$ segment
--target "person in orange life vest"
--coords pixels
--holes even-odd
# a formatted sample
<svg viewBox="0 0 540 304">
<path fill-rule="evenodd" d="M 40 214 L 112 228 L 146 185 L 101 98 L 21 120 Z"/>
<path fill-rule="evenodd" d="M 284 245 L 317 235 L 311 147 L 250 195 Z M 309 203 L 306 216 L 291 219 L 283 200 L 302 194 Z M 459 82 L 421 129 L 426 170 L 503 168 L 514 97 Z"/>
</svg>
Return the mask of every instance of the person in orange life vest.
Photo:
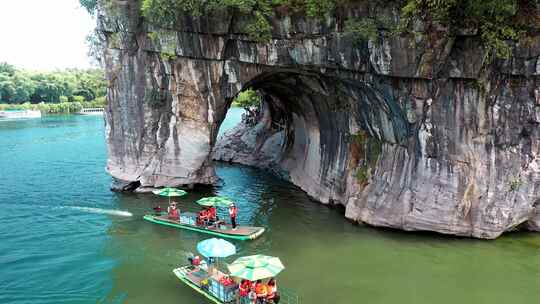
<svg viewBox="0 0 540 304">
<path fill-rule="evenodd" d="M 216 222 L 217 220 L 217 209 L 213 206 L 209 208 L 209 218 L 210 222 Z"/>
<path fill-rule="evenodd" d="M 202 210 L 201 210 L 199 214 L 202 222 L 205 225 L 203 226 L 207 226 L 209 221 L 210 221 L 210 212 L 208 208 L 206 207 Z"/>
<path fill-rule="evenodd" d="M 233 230 L 235 230 L 237 226 L 236 221 L 236 219 L 238 211 L 237 207 L 233 204 L 231 204 L 231 205 L 229 208 L 229 214 L 231 219 L 231 223 Z"/>
<path fill-rule="evenodd" d="M 267 287 L 261 280 L 257 280 L 256 284 L 255 285 L 255 290 L 257 298 L 257 303 L 261 303 L 259 304 L 265 303 L 265 302 L 267 295 Z"/>
<path fill-rule="evenodd" d="M 197 225 L 202 226 L 203 226 L 206 214 L 204 209 L 203 209 L 199 211 L 197 217 Z"/>
<path fill-rule="evenodd" d="M 176 202 L 172 202 L 168 208 L 167 207 L 168 217 L 169 219 L 178 220 L 179 220 L 179 212 L 177 208 Z"/>
<path fill-rule="evenodd" d="M 268 281 L 267 286 L 267 301 L 273 303 L 276 298 L 277 292 L 277 284 L 275 279 L 273 278 L 272 278 Z"/>
</svg>

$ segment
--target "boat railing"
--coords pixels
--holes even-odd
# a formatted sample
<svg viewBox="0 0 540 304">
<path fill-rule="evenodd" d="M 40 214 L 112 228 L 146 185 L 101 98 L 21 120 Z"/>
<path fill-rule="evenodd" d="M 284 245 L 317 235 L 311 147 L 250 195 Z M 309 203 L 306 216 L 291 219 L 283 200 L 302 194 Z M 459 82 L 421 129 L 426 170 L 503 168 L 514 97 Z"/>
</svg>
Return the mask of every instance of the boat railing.
<svg viewBox="0 0 540 304">
<path fill-rule="evenodd" d="M 235 303 L 236 299 L 237 287 L 236 283 L 229 286 L 226 286 L 217 280 L 213 278 L 209 278 L 207 286 L 209 292 L 215 297 L 224 303 Z"/>
<path fill-rule="evenodd" d="M 100 113 L 104 112 L 104 108 L 85 108 L 81 109 L 80 113 Z"/>
</svg>

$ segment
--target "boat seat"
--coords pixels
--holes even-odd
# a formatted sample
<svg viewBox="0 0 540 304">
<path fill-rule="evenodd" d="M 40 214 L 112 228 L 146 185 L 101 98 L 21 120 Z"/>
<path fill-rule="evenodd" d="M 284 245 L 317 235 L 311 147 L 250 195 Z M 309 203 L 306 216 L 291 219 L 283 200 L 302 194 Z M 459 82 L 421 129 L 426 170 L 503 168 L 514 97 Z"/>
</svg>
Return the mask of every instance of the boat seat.
<svg viewBox="0 0 540 304">
<path fill-rule="evenodd" d="M 208 278 L 209 276 L 208 272 L 205 271 L 199 268 L 195 270 L 187 273 L 186 276 L 188 279 L 199 286 L 201 286 L 201 281 L 202 281 Z"/>
</svg>

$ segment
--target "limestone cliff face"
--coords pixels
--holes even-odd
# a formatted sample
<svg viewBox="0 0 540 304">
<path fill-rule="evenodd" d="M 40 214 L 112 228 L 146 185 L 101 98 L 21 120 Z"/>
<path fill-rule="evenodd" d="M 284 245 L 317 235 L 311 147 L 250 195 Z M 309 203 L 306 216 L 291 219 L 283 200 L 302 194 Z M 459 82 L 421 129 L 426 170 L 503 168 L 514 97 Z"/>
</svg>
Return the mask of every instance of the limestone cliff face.
<svg viewBox="0 0 540 304">
<path fill-rule="evenodd" d="M 367 224 L 409 230 L 424 230 L 483 238 L 495 238 L 505 231 L 523 227 L 540 231 L 540 35 L 515 46 L 513 58 L 484 65 L 479 37 L 465 32 L 451 39 L 440 26 L 424 25 L 422 36 L 382 36 L 377 41 L 357 42 L 342 33 L 343 22 L 340 18 L 317 22 L 295 15 L 279 15 L 273 20 L 274 38 L 269 43 L 255 43 L 242 32 L 242 17 L 230 11 L 199 18 L 187 17 L 177 25 L 168 29 L 154 27 L 140 18 L 137 1 L 125 1 L 114 14 L 101 12 L 98 27 L 106 42 L 105 57 L 109 85 L 106 118 L 109 155 L 108 170 L 115 179 L 141 188 L 213 183 L 216 179 L 211 159 L 218 129 L 234 96 L 248 86 L 265 94 L 265 105 L 260 121 L 254 126 L 239 127 L 218 143 L 213 157 L 269 168 L 293 182 L 322 203 L 343 204 L 346 208 L 346 217 Z M 368 11 L 395 19 L 400 15 L 393 7 L 367 9 L 360 6 L 349 10 L 348 14 L 364 17 Z"/>
</svg>

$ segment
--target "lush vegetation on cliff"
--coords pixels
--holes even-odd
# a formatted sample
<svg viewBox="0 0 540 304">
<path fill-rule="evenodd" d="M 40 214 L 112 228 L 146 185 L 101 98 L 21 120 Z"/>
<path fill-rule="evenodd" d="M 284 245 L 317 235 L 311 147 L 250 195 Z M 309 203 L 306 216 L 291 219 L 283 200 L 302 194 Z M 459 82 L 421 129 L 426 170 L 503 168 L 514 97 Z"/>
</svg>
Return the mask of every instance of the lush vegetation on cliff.
<svg viewBox="0 0 540 304">
<path fill-rule="evenodd" d="M 451 36 L 464 29 L 476 34 L 483 40 L 486 51 L 486 57 L 491 58 L 498 57 L 507 58 L 512 51 L 505 41 L 523 38 L 528 32 L 540 30 L 540 17 L 536 8 L 539 4 L 534 0 L 376 0 L 372 1 L 366 0 L 142 0 L 141 9 L 143 16 L 151 22 L 164 26 L 173 26 L 180 16 L 187 14 L 195 16 L 199 16 L 225 9 L 235 9 L 245 14 L 249 19 L 245 29 L 252 39 L 259 41 L 267 41 L 272 38 L 272 27 L 269 20 L 277 10 L 286 10 L 290 12 L 302 13 L 309 17 L 322 19 L 337 13 L 338 9 L 369 2 L 374 7 L 384 7 L 390 4 L 401 6 L 401 18 L 397 24 L 377 19 L 375 15 L 368 18 L 348 18 L 345 22 L 345 31 L 356 36 L 359 40 L 377 39 L 381 31 L 390 35 L 407 33 L 422 34 L 414 30 L 416 21 L 423 21 L 429 24 L 434 23 L 447 28 L 447 34 Z M 81 4 L 92 13 L 96 8 L 97 0 L 80 0 Z M 101 0 L 105 2 L 112 0 Z"/>
<path fill-rule="evenodd" d="M 167 25 L 174 24 L 180 15 L 187 14 L 195 16 L 199 16 L 224 9 L 236 9 L 250 18 L 245 29 L 252 39 L 259 41 L 266 41 L 271 39 L 271 32 L 272 28 L 268 19 L 275 13 L 274 8 L 283 7 L 299 12 L 304 12 L 308 17 L 317 18 L 323 17 L 328 14 L 332 13 L 337 3 L 342 1 L 332 0 L 209 0 L 205 1 L 199 0 L 143 0 L 141 8 L 142 14 L 149 20 L 154 23 Z"/>
<path fill-rule="evenodd" d="M 361 39 L 371 39 L 376 38 L 381 27 L 392 34 L 401 34 L 405 32 L 414 32 L 414 22 L 418 20 L 437 23 L 448 28 L 448 34 L 452 35 L 460 29 L 470 29 L 478 34 L 484 42 L 487 57 L 508 57 L 512 50 L 504 41 L 518 39 L 528 31 L 537 30 L 540 24 L 540 18 L 534 10 L 534 0 L 407 0 L 401 2 L 401 19 L 399 24 L 393 25 L 389 22 L 367 18 L 347 20 L 345 30 Z M 243 12 L 251 18 L 245 29 L 253 39 L 259 41 L 266 41 L 270 39 L 272 29 L 268 19 L 274 14 L 276 9 L 283 8 L 304 14 L 311 18 L 324 18 L 335 13 L 336 8 L 362 2 L 361 0 L 209 0 L 205 1 L 197 0 L 143 0 L 141 9 L 144 16 L 152 22 L 160 24 L 170 24 L 175 22 L 180 14 L 202 15 L 222 8 L 233 8 Z M 388 2 L 397 2 L 388 0 L 378 0 L 379 4 L 383 6 Z"/>
<path fill-rule="evenodd" d="M 402 9 L 403 24 L 410 25 L 416 20 L 433 21 L 448 27 L 449 34 L 453 35 L 456 31 L 468 29 L 480 36 L 486 50 L 486 56 L 505 58 L 511 56 L 511 48 L 504 42 L 508 40 L 515 40 L 525 37 L 527 33 L 540 30 L 540 18 L 535 8 L 538 2 L 534 0 L 407 0 Z"/>
<path fill-rule="evenodd" d="M 76 102 L 83 103 L 97 100 L 103 103 L 106 92 L 106 81 L 102 70 L 96 69 L 81 70 L 77 69 L 58 70 L 49 72 L 41 72 L 24 70 L 18 69 L 11 65 L 6 63 L 0 63 L 0 103 L 11 104 L 17 104 L 27 102 L 34 104 L 41 103 L 63 103 Z"/>
</svg>

